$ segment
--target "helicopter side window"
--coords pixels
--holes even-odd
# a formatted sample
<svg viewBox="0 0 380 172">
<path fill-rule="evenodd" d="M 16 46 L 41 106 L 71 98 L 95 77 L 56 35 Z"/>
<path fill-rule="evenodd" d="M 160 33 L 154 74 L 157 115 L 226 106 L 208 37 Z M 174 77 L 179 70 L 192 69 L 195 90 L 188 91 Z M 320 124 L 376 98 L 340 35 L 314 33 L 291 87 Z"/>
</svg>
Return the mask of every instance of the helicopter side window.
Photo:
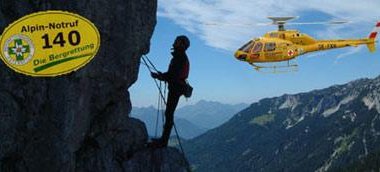
<svg viewBox="0 0 380 172">
<path fill-rule="evenodd" d="M 261 50 L 263 46 L 264 45 L 260 42 L 258 42 L 258 44 L 257 42 L 252 50 L 253 53 L 257 53 L 257 52 L 261 51 Z"/>
<path fill-rule="evenodd" d="M 278 33 L 270 33 L 270 37 L 273 38 L 277 38 L 278 37 Z"/>
<path fill-rule="evenodd" d="M 265 46 L 265 51 L 274 51 L 276 47 L 276 44 L 273 42 L 269 42 L 271 43 L 266 43 Z"/>
<path fill-rule="evenodd" d="M 250 41 L 244 45 L 238 50 L 243 51 L 248 53 L 249 50 L 253 47 L 254 43 L 254 41 L 250 40 L 252 41 Z"/>
</svg>

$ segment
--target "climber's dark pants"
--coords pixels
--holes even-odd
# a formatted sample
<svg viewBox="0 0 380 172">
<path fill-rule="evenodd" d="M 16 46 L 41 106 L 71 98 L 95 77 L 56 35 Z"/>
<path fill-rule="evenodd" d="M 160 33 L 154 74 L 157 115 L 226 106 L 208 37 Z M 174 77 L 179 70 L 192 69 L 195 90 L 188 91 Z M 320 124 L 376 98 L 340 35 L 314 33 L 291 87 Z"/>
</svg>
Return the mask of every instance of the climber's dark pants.
<svg viewBox="0 0 380 172">
<path fill-rule="evenodd" d="M 166 146 L 168 143 L 168 139 L 169 141 L 171 131 L 174 123 L 174 113 L 179 101 L 179 99 L 181 95 L 182 94 L 177 91 L 172 91 L 169 89 L 168 97 L 167 102 L 165 114 L 165 121 L 164 128 L 161 139 Z"/>
</svg>

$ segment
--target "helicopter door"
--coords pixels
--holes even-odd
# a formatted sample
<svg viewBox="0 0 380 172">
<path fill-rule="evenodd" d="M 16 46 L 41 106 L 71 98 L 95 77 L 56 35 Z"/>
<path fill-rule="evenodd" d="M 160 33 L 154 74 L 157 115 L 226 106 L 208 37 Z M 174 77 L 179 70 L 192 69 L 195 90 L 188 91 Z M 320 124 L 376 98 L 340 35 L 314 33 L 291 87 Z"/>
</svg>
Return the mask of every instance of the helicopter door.
<svg viewBox="0 0 380 172">
<path fill-rule="evenodd" d="M 263 43 L 259 42 L 256 42 L 251 50 L 251 53 L 250 58 L 253 59 L 258 59 L 260 56 L 260 52 L 262 51 Z"/>
<path fill-rule="evenodd" d="M 270 51 L 274 51 L 276 48 L 276 43 L 272 42 L 267 43 L 265 44 L 265 48 L 264 51 L 269 52 Z"/>
<path fill-rule="evenodd" d="M 275 51 L 276 49 L 276 43 L 274 42 L 267 42 L 266 44 L 265 42 L 264 50 L 265 54 L 264 54 L 266 59 L 271 59 L 269 60 L 276 59 L 278 55 L 277 54 Z"/>
</svg>

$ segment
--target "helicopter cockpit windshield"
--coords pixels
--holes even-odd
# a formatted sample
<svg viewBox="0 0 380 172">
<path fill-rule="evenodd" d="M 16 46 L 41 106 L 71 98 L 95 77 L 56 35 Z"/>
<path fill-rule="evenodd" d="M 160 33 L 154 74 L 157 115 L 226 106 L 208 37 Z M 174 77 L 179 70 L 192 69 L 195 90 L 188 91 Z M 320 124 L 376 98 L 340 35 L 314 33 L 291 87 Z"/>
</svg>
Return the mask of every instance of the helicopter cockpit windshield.
<svg viewBox="0 0 380 172">
<path fill-rule="evenodd" d="M 250 49 L 252 49 L 253 46 L 255 42 L 251 40 L 252 41 L 250 41 L 242 46 L 239 50 L 244 52 L 248 53 Z"/>
</svg>

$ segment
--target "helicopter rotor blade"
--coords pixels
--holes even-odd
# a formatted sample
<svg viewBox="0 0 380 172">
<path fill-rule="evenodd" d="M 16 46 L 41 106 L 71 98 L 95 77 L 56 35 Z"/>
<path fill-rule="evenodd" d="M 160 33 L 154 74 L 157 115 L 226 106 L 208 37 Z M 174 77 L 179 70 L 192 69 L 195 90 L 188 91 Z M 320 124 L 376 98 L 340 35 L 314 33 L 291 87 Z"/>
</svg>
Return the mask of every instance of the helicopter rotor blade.
<svg viewBox="0 0 380 172">
<path fill-rule="evenodd" d="M 266 23 L 232 23 L 214 22 L 201 22 L 197 24 L 208 26 L 240 26 L 244 27 L 261 26 L 270 26 L 282 24 L 285 25 L 334 25 L 350 23 L 350 21 L 333 21 L 309 22 L 288 22 L 290 23 L 280 21 L 275 23 L 274 22 Z"/>
<path fill-rule="evenodd" d="M 220 23 L 214 22 L 201 22 L 203 23 L 199 23 L 199 24 L 207 26 L 242 26 L 246 27 L 250 26 L 249 27 L 257 25 L 258 24 L 248 23 L 228 23 L 218 22 Z"/>
<path fill-rule="evenodd" d="M 258 23 L 255 25 L 260 26 L 268 26 L 275 25 L 277 24 L 271 23 Z"/>
<path fill-rule="evenodd" d="M 278 25 L 280 24 L 287 25 L 332 25 L 341 24 L 350 23 L 350 21 L 329 21 L 325 22 L 297 22 L 281 23 L 258 23 L 255 25 L 260 26 Z"/>
<path fill-rule="evenodd" d="M 349 23 L 349 21 L 330 21 L 326 22 L 296 22 L 286 23 L 286 25 L 333 25 L 342 24 Z"/>
</svg>

